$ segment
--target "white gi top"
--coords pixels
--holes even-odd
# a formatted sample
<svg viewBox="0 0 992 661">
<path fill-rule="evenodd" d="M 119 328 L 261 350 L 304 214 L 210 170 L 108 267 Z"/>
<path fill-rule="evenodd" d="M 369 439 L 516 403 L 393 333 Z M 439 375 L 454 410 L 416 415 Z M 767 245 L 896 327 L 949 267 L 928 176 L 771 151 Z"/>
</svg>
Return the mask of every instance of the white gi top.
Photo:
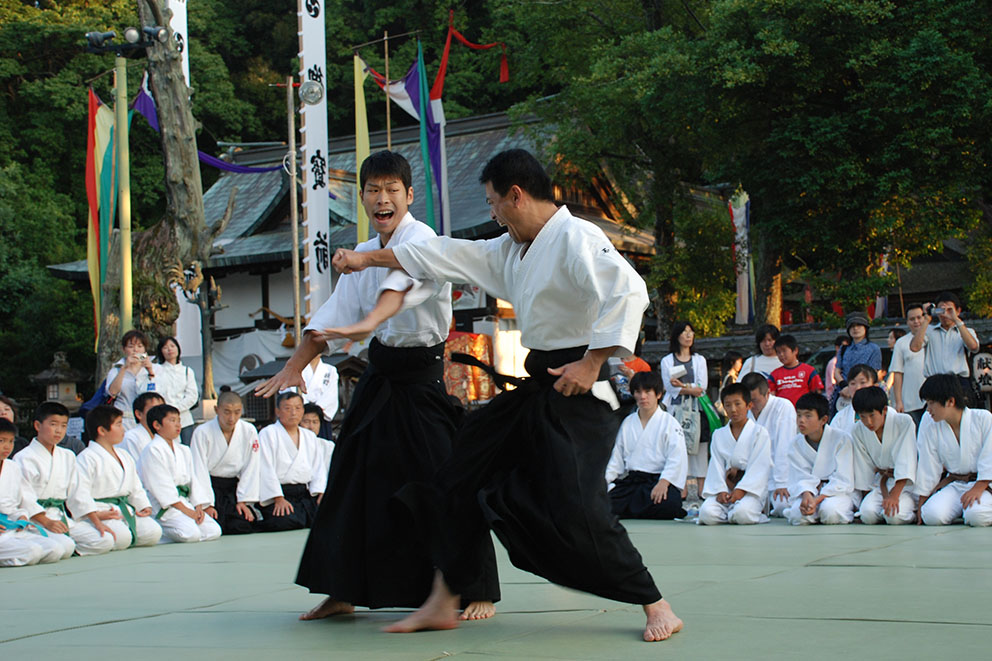
<svg viewBox="0 0 992 661">
<path fill-rule="evenodd" d="M 41 510 L 37 503 L 37 497 L 29 485 L 24 479 L 19 465 L 13 459 L 4 459 L 0 464 L 0 512 L 13 521 L 32 516 L 31 512 L 37 513 Z"/>
<path fill-rule="evenodd" d="M 75 490 L 77 485 L 76 456 L 69 450 L 56 446 L 53 453 L 49 453 L 45 446 L 35 438 L 12 459 L 19 464 L 24 479 L 39 500 L 54 499 L 68 500 Z M 44 509 L 36 501 L 29 510 L 29 518 L 44 511 L 49 518 L 61 520 L 63 513 L 56 507 Z"/>
<path fill-rule="evenodd" d="M 771 376 L 771 372 L 782 365 L 781 361 L 775 356 L 766 356 L 762 354 L 757 354 L 749 357 L 745 360 L 738 375 L 738 381 L 748 374 L 754 372 L 760 373 L 768 380 Z"/>
<path fill-rule="evenodd" d="M 909 487 L 915 481 L 917 468 L 916 427 L 911 415 L 897 412 L 893 407 L 887 407 L 881 442 L 874 432 L 870 430 L 859 421 L 855 425 L 853 433 L 854 461 L 854 488 L 865 491 L 880 487 L 881 476 L 875 469 L 893 470 L 893 480 L 909 479 Z"/>
<path fill-rule="evenodd" d="M 768 483 L 772 468 L 771 444 L 767 431 L 749 418 L 743 428 L 738 439 L 734 438 L 729 424 L 719 428 L 712 433 L 710 448 L 711 455 L 705 480 L 703 497 L 707 498 L 725 492 L 730 493 L 726 480 L 727 472 L 732 468 L 737 468 L 744 471 L 744 475 L 735 487 L 741 489 L 762 499 L 766 498 Z"/>
<path fill-rule="evenodd" d="M 327 474 L 325 468 L 326 449 L 313 432 L 299 426 L 299 445 L 298 449 L 281 422 L 277 421 L 259 432 L 261 455 L 259 503 L 266 506 L 278 497 L 283 496 L 281 484 L 307 484 L 312 495 L 322 494 L 326 486 Z"/>
<path fill-rule="evenodd" d="M 843 408 L 839 409 L 828 425 L 836 430 L 849 435 L 853 433 L 854 428 L 857 421 L 857 416 L 852 404 L 849 404 Z"/>
<path fill-rule="evenodd" d="M 238 478 L 237 502 L 257 503 L 259 499 L 260 467 L 260 446 L 258 434 L 254 426 L 244 420 L 238 419 L 229 444 L 216 417 L 196 428 L 193 433 L 190 446 L 194 466 L 198 475 L 214 476 L 226 478 Z"/>
<path fill-rule="evenodd" d="M 339 403 L 338 396 L 338 373 L 335 367 L 320 360 L 315 370 L 308 362 L 302 372 L 302 378 L 306 386 L 306 392 L 301 394 L 305 403 L 312 403 L 318 405 L 323 410 L 325 420 L 331 421 L 337 411 Z"/>
<path fill-rule="evenodd" d="M 948 330 L 939 325 L 927 327 L 924 343 L 924 362 L 923 375 L 924 379 L 935 374 L 948 373 L 967 378 L 969 374 L 969 367 L 967 358 L 968 350 L 964 342 L 961 332 L 955 324 Z M 977 339 L 977 336 L 973 330 L 965 327 L 965 331 Z"/>
<path fill-rule="evenodd" d="M 100 498 L 126 497 L 130 505 L 137 511 L 151 507 L 139 477 L 135 463 L 129 454 L 115 448 L 116 457 L 95 441 L 90 441 L 87 447 L 76 458 L 78 481 L 77 487 L 67 504 L 77 519 L 92 512 L 115 509 L 113 505 L 95 501 Z"/>
<path fill-rule="evenodd" d="M 123 441 L 117 447 L 118 450 L 122 450 L 130 455 L 136 464 L 144 450 L 151 441 L 153 437 L 143 425 L 139 424 L 126 432 Z"/>
<path fill-rule="evenodd" d="M 584 346 L 594 349 L 618 346 L 623 348 L 616 354 L 624 358 L 632 353 L 648 301 L 645 283 L 628 262 L 620 256 L 602 231 L 592 223 L 573 217 L 563 205 L 547 222 L 530 245 L 515 243 L 508 233 L 489 240 L 466 240 L 438 237 L 421 243 L 392 246 L 397 259 L 406 271 L 416 278 L 429 278 L 437 281 L 476 284 L 491 295 L 509 301 L 515 308 L 523 346 L 533 350 L 553 350 Z"/>
<path fill-rule="evenodd" d="M 680 490 L 684 488 L 687 475 L 688 460 L 682 427 L 675 418 L 658 407 L 646 426 L 642 426 L 637 410 L 626 417 L 620 427 L 613 451 L 606 470 L 606 480 L 609 490 L 613 488 L 615 480 L 632 470 L 659 475 Z"/>
<path fill-rule="evenodd" d="M 750 410 L 747 416 L 768 432 L 772 448 L 773 469 L 769 486 L 770 490 L 788 488 L 789 481 L 788 452 L 792 440 L 798 432 L 796 411 L 791 401 L 785 398 L 769 394 L 767 403 L 756 419 Z"/>
<path fill-rule="evenodd" d="M 796 434 L 789 451 L 790 475 L 789 491 L 792 502 L 801 498 L 803 493 L 808 491 L 814 495 L 821 495 L 831 496 L 851 494 L 854 488 L 854 469 L 853 444 L 850 435 L 826 425 L 817 450 L 813 449 L 802 434 Z M 821 489 L 820 484 L 826 480 Z"/>
<path fill-rule="evenodd" d="M 440 285 L 429 279 L 415 280 L 402 271 L 373 267 L 354 273 L 341 275 L 331 295 L 313 316 L 304 330 L 316 331 L 353 324 L 363 320 L 374 307 L 382 290 L 403 291 L 412 286 L 405 297 L 403 310 L 383 323 L 375 330 L 374 335 L 382 344 L 392 347 L 420 347 L 438 345 L 448 337 L 451 318 L 451 284 Z M 394 249 L 408 243 L 418 242 L 436 237 L 432 229 L 417 220 L 408 212 L 396 227 L 386 247 Z M 355 247 L 357 253 L 383 248 L 378 236 Z"/>
<path fill-rule="evenodd" d="M 191 508 L 214 505 L 214 497 L 208 476 L 196 473 L 190 448 L 182 444 L 178 438 L 173 441 L 171 448 L 168 441 L 156 434 L 150 444 L 145 448 L 138 462 L 138 470 L 151 502 L 154 513 L 170 507 L 173 503 L 180 502 Z M 176 487 L 180 485 L 190 485 L 190 498 L 181 497 Z M 173 516 L 171 512 L 165 516 Z"/>
<path fill-rule="evenodd" d="M 957 474 L 977 473 L 977 480 L 992 480 L 992 413 L 983 409 L 965 408 L 962 414 L 960 429 L 960 445 L 947 421 L 932 421 L 925 425 L 921 423 L 918 440 L 919 459 L 917 468 L 915 488 L 917 495 L 929 496 L 940 480 L 944 470 Z"/>
<path fill-rule="evenodd" d="M 903 374 L 901 394 L 904 411 L 913 411 L 924 408 L 925 404 L 919 396 L 919 390 L 923 383 L 924 355 L 925 349 L 919 352 L 914 352 L 909 348 L 913 338 L 912 334 L 906 334 L 898 339 L 895 343 L 888 371 L 892 373 L 898 372 Z"/>
</svg>

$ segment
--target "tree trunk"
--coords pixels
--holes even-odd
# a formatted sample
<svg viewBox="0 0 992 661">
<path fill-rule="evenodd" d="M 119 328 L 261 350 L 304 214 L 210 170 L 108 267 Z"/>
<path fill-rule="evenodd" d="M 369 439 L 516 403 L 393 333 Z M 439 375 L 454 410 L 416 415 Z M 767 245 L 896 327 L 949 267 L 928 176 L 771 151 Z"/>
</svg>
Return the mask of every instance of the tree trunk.
<svg viewBox="0 0 992 661">
<path fill-rule="evenodd" d="M 204 278 L 199 289 L 197 305 L 200 311 L 203 364 L 202 399 L 216 399 L 217 395 L 214 384 L 213 375 L 212 356 L 213 340 L 212 335 L 214 315 L 214 310 L 211 304 L 213 298 L 211 290 L 216 288 L 212 278 Z"/>
<path fill-rule="evenodd" d="M 782 303 L 782 276 L 781 272 L 782 264 L 781 256 L 772 248 L 771 243 L 760 230 L 751 233 L 753 238 L 756 234 L 757 240 L 754 244 L 755 278 L 755 315 L 754 322 L 755 328 L 765 323 L 772 324 L 777 327 L 781 326 Z"/>
<path fill-rule="evenodd" d="M 662 175 L 660 171 L 656 170 L 652 194 L 655 202 L 655 222 L 654 227 L 655 245 L 659 256 L 670 253 L 675 241 L 674 222 L 675 184 Z M 670 283 L 664 283 L 655 289 L 651 298 L 657 322 L 657 340 L 667 339 L 674 317 L 674 302 L 676 293 Z"/>
</svg>

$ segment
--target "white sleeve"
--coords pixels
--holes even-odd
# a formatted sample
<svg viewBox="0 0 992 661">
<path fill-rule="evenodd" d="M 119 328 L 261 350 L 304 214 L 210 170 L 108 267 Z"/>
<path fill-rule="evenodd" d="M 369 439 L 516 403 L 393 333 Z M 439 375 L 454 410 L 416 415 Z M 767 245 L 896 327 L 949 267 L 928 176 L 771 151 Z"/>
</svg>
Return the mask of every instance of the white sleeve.
<svg viewBox="0 0 992 661">
<path fill-rule="evenodd" d="M 931 422 L 925 426 L 921 423 L 920 431 L 917 443 L 918 449 L 918 462 L 914 490 L 920 496 L 928 497 L 941 479 L 943 465 L 936 451 L 938 422 Z"/>
<path fill-rule="evenodd" d="M 665 449 L 665 463 L 660 477 L 680 489 L 685 488 L 688 466 L 688 458 L 684 437 L 684 431 L 677 421 L 669 421 L 667 437 L 659 441 Z"/>
<path fill-rule="evenodd" d="M 321 331 L 328 328 L 336 328 L 354 324 L 364 319 L 368 311 L 365 306 L 367 302 L 361 300 L 360 291 L 361 278 L 364 272 L 341 274 L 331 295 L 311 317 L 303 331 Z"/>
<path fill-rule="evenodd" d="M 253 503 L 259 501 L 261 464 L 260 447 L 257 430 L 251 425 L 246 423 L 249 428 L 248 432 L 251 443 L 249 458 L 238 477 L 237 498 L 239 502 Z"/>
<path fill-rule="evenodd" d="M 185 365 L 184 376 L 184 386 L 182 392 L 178 394 L 176 407 L 182 411 L 188 411 L 196 404 L 199 399 L 199 390 L 193 370 L 189 367 Z"/>
<path fill-rule="evenodd" d="M 142 454 L 139 464 L 139 471 L 142 482 L 150 495 L 162 508 L 166 508 L 182 500 L 179 494 L 173 477 L 162 457 L 153 447 L 147 447 Z"/>
<path fill-rule="evenodd" d="M 330 374 L 328 385 L 321 390 L 319 398 L 315 403 L 319 406 L 324 413 L 326 419 L 333 419 L 339 405 L 338 386 L 338 372 L 334 366 L 326 365 Z"/>
<path fill-rule="evenodd" d="M 820 493 L 829 496 L 850 494 L 853 490 L 854 474 L 854 463 L 852 443 L 850 437 L 846 435 L 835 445 L 835 470 L 830 476 L 828 481 L 823 487 Z"/>
<path fill-rule="evenodd" d="M 191 501 L 194 505 L 201 504 L 214 505 L 214 496 L 211 483 L 207 456 L 209 449 L 201 429 L 205 426 L 201 425 L 195 429 L 189 446 L 192 460 Z"/>
<path fill-rule="evenodd" d="M 977 462 L 977 472 L 978 480 L 982 481 L 987 480 L 992 480 L 992 415 L 987 411 L 981 411 L 982 415 L 979 427 L 981 446 Z M 973 413 L 978 414 L 979 410 Z"/>
<path fill-rule="evenodd" d="M 759 497 L 767 493 L 767 487 L 772 468 L 771 447 L 770 438 L 767 431 L 757 423 L 753 423 L 756 427 L 747 463 L 747 467 L 743 477 L 736 487 Z"/>
<path fill-rule="evenodd" d="M 148 508 L 152 507 L 141 481 L 136 464 L 127 453 L 122 453 L 121 460 L 122 464 L 128 464 L 125 468 L 126 477 L 125 488 L 129 502 L 136 512 Z"/>
<path fill-rule="evenodd" d="M 802 494 L 807 491 L 814 495 L 818 493 L 819 482 L 812 474 L 811 470 L 806 467 L 799 445 L 806 442 L 802 435 L 797 435 L 792 442 L 789 452 L 790 472 L 790 486 L 789 490 L 791 498 L 801 498 Z"/>
<path fill-rule="evenodd" d="M 708 369 L 706 359 L 700 354 L 693 354 L 694 374 L 694 379 L 697 385 L 702 388 L 705 394 L 708 387 Z"/>
<path fill-rule="evenodd" d="M 264 506 L 271 504 L 275 498 L 283 496 L 280 482 L 275 468 L 275 444 L 278 440 L 273 433 L 268 433 L 268 427 L 259 432 L 260 458 L 259 503 Z"/>
<path fill-rule="evenodd" d="M 903 355 L 904 347 L 908 347 L 908 344 L 897 342 L 894 346 L 888 370 L 889 373 L 904 373 L 904 362 L 905 360 Z"/>
<path fill-rule="evenodd" d="M 92 478 L 91 472 L 93 468 L 89 464 L 86 457 L 77 457 L 75 474 L 76 480 L 75 488 L 70 491 L 66 504 L 74 519 L 81 520 L 88 514 L 98 509 L 91 490 Z"/>
<path fill-rule="evenodd" d="M 328 473 L 326 465 L 326 454 L 323 447 L 323 443 L 314 434 L 313 439 L 311 455 L 312 475 L 309 484 L 309 490 L 312 495 L 322 494 L 326 488 Z"/>
<path fill-rule="evenodd" d="M 11 461 L 7 468 L 16 472 L 15 477 L 19 485 L 19 495 L 20 497 L 18 510 L 14 512 L 11 518 L 17 520 L 22 516 L 30 520 L 34 516 L 44 511 L 38 503 L 37 496 L 29 483 L 24 479 L 20 469 L 20 465 Z"/>
<path fill-rule="evenodd" d="M 862 491 L 869 491 L 874 487 L 875 465 L 864 446 L 864 435 L 873 433 L 858 422 L 852 434 L 852 450 L 854 466 L 854 473 L 853 488 Z M 914 455 L 915 453 L 915 441 L 914 443 Z"/>
<path fill-rule="evenodd" d="M 404 243 L 393 248 L 394 255 L 405 271 L 415 278 L 431 280 L 441 283 L 475 284 L 493 296 L 510 301 L 511 293 L 504 277 L 511 239 L 504 235 L 495 239 L 483 240 L 453 239 L 445 236 L 435 237 L 414 243 Z"/>
<path fill-rule="evenodd" d="M 609 491 L 615 486 L 614 482 L 618 477 L 624 473 L 623 447 L 624 427 L 625 425 L 622 423 L 617 435 L 614 446 L 607 467 L 605 477 Z"/>
<path fill-rule="evenodd" d="M 902 418 L 905 422 L 901 429 L 897 430 L 899 434 L 894 449 L 894 476 L 895 480 L 907 479 L 909 486 L 915 484 L 917 471 L 918 454 L 915 435 L 915 425 L 911 417 L 907 418 L 904 413 Z"/>
<path fill-rule="evenodd" d="M 671 379 L 671 374 L 674 364 L 674 358 L 673 354 L 668 354 L 661 359 L 660 366 L 660 371 L 662 383 L 665 393 L 664 400 L 667 406 L 675 397 L 679 396 L 680 388 L 675 387 L 670 383 Z"/>
<path fill-rule="evenodd" d="M 711 441 L 711 455 L 707 470 L 702 497 L 704 498 L 717 495 L 721 493 L 728 493 L 726 478 L 726 466 L 717 443 Z"/>
<path fill-rule="evenodd" d="M 773 481 L 775 488 L 788 488 L 789 478 L 789 472 L 788 449 L 790 442 L 795 436 L 797 432 L 797 425 L 795 409 L 791 405 L 775 418 L 773 427 L 768 434 L 774 434 Z"/>
<path fill-rule="evenodd" d="M 406 292 L 401 310 L 406 310 L 418 306 L 441 292 L 442 285 L 432 280 L 419 280 L 413 278 L 403 270 L 393 268 L 380 284 L 376 299 L 386 290 Z"/>
</svg>

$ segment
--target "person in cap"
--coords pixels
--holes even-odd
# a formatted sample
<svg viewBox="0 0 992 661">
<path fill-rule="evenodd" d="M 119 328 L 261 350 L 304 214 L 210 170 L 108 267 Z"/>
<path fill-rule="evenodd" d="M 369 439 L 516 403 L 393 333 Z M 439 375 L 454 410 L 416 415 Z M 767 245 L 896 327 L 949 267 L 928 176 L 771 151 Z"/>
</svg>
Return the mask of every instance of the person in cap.
<svg viewBox="0 0 992 661">
<path fill-rule="evenodd" d="M 837 382 L 848 380 L 850 370 L 854 365 L 865 364 L 879 371 L 882 367 L 881 350 L 878 345 L 868 340 L 868 333 L 870 325 L 870 320 L 864 312 L 856 311 L 848 314 L 846 318 L 846 329 L 851 341 L 847 347 L 842 348 L 840 357 L 835 368 L 835 378 Z M 841 397 L 851 398 L 854 393 L 846 388 L 841 391 Z"/>
</svg>

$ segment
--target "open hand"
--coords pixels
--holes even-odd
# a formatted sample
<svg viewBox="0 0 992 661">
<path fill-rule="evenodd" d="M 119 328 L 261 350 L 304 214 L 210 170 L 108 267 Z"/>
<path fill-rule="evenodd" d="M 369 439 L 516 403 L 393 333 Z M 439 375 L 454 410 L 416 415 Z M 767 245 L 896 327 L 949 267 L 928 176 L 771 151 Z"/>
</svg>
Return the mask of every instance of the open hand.
<svg viewBox="0 0 992 661">
<path fill-rule="evenodd" d="M 667 495 L 670 484 L 667 480 L 661 479 L 653 488 L 650 494 L 651 499 L 654 504 L 659 504 L 663 501 L 667 500 Z"/>
<path fill-rule="evenodd" d="M 115 508 L 111 509 L 97 512 L 96 514 L 97 518 L 101 521 L 108 520 L 119 520 L 123 518 L 121 513 Z"/>
<path fill-rule="evenodd" d="M 253 522 L 255 520 L 255 516 L 250 507 L 248 507 L 246 503 L 242 502 L 238 502 L 236 505 L 236 512 L 243 518 L 249 522 Z"/>
<path fill-rule="evenodd" d="M 890 492 L 883 497 L 882 506 L 883 504 L 883 512 L 888 516 L 893 517 L 897 515 L 899 511 L 899 496 L 893 494 Z"/>
<path fill-rule="evenodd" d="M 774 490 L 773 494 L 773 498 L 777 499 L 786 500 L 790 499 L 790 494 L 787 488 L 780 488 Z"/>
<path fill-rule="evenodd" d="M 587 356 L 579 360 L 556 368 L 548 368 L 548 374 L 559 377 L 554 384 L 554 389 L 566 397 L 583 394 L 590 390 L 598 378 L 600 370 L 598 365 Z"/>
<path fill-rule="evenodd" d="M 212 518 L 216 520 L 218 517 L 218 513 L 216 509 L 212 506 L 207 506 L 203 511 Z"/>
<path fill-rule="evenodd" d="M 275 498 L 273 509 L 273 514 L 276 516 L 284 516 L 293 513 L 294 509 L 291 503 L 282 496 Z"/>
<path fill-rule="evenodd" d="M 144 508 L 140 510 L 136 511 L 136 515 L 142 517 L 146 517 L 151 515 L 152 511 L 150 507 L 146 508 Z"/>
<path fill-rule="evenodd" d="M 980 484 L 975 484 L 961 496 L 961 501 L 963 509 L 967 509 L 978 502 L 986 489 Z"/>
<path fill-rule="evenodd" d="M 294 387 L 299 388 L 301 393 L 306 393 L 306 386 L 301 371 L 297 370 L 288 363 L 277 373 L 277 374 L 255 389 L 256 396 L 267 398 L 277 394 L 282 391 Z"/>
<path fill-rule="evenodd" d="M 100 519 L 94 523 L 94 527 L 95 527 L 102 537 L 104 533 L 109 533 L 113 538 L 116 542 L 116 535 L 113 530 L 102 522 L 104 520 Z"/>
</svg>

